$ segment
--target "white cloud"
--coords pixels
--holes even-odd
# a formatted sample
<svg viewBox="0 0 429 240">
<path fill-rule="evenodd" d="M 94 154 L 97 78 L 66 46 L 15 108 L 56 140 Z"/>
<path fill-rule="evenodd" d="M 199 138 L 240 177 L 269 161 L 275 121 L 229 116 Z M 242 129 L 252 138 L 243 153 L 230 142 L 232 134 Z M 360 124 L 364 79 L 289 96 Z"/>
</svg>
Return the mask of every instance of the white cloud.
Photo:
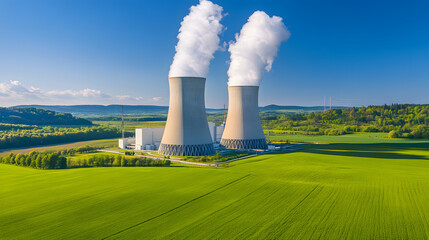
<svg viewBox="0 0 429 240">
<path fill-rule="evenodd" d="M 127 95 L 120 95 L 114 96 L 104 93 L 100 90 L 87 88 L 79 90 L 73 90 L 69 89 L 63 90 L 44 90 L 33 86 L 27 87 L 22 84 L 18 81 L 11 81 L 0 83 L 0 106 L 28 105 L 33 104 L 60 105 L 85 104 L 140 104 L 144 103 L 157 102 L 161 100 L 161 97 L 145 98 L 139 96 L 135 97 Z"/>
<path fill-rule="evenodd" d="M 127 95 L 120 95 L 115 97 L 119 100 L 128 100 L 132 98 L 131 96 Z"/>
<path fill-rule="evenodd" d="M 19 81 L 14 81 L 10 80 L 9 83 L 0 83 L 0 97 L 3 98 L 22 99 L 30 97 L 37 98 L 39 98 L 39 96 L 35 95 L 36 90 L 37 89 L 33 88 L 28 89 L 22 85 Z"/>
<path fill-rule="evenodd" d="M 49 96 L 68 97 L 101 97 L 108 98 L 111 96 L 102 93 L 100 90 L 96 90 L 87 88 L 86 89 L 78 90 L 77 91 L 71 90 L 54 90 L 45 92 L 46 95 Z"/>
<path fill-rule="evenodd" d="M 19 86 L 21 85 L 19 81 L 16 81 L 10 80 L 10 84 L 12 85 Z"/>
</svg>

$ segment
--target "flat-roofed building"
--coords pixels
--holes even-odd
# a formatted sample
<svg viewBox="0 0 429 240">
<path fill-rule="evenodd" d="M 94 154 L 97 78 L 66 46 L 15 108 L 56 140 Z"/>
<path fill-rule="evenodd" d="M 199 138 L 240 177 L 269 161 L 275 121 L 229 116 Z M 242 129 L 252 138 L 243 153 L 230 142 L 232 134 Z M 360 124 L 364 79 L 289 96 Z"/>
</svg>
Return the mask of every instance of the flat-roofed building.
<svg viewBox="0 0 429 240">
<path fill-rule="evenodd" d="M 158 149 L 164 132 L 164 127 L 155 127 L 153 128 L 139 128 L 135 129 L 135 149 L 138 150 L 154 150 Z"/>
</svg>

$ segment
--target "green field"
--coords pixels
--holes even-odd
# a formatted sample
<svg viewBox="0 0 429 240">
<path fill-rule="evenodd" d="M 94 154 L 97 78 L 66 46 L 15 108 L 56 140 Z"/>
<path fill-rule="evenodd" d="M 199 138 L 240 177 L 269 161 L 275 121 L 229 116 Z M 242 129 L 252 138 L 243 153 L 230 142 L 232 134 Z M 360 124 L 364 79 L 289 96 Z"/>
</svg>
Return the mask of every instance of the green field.
<svg viewBox="0 0 429 240">
<path fill-rule="evenodd" d="M 429 141 L 392 140 L 380 138 L 380 142 L 362 140 L 363 135 L 348 135 L 347 139 L 336 137 L 332 144 L 302 145 L 302 151 L 285 154 L 264 155 L 231 163 L 231 167 L 219 169 L 212 168 L 176 167 L 89 168 L 58 170 L 39 170 L 0 164 L 0 238 L 5 239 L 233 239 L 429 239 Z M 354 137 L 360 140 L 349 140 Z"/>
<path fill-rule="evenodd" d="M 125 132 L 126 132 L 134 134 L 136 128 L 141 128 L 160 127 L 164 127 L 165 125 L 165 121 L 125 121 L 124 126 Z M 106 125 L 112 127 L 116 127 L 121 128 L 121 121 L 93 121 L 94 124 L 101 125 Z"/>
<path fill-rule="evenodd" d="M 353 134 L 349 134 L 337 136 L 330 136 L 324 135 L 316 136 L 294 135 L 290 135 L 270 136 L 269 139 L 273 141 L 281 140 L 285 140 L 301 142 L 312 143 L 357 143 L 355 144 L 362 143 L 370 143 L 374 144 L 385 143 L 421 143 L 421 140 L 399 139 L 391 139 L 387 138 L 387 133 L 355 133 Z"/>
<path fill-rule="evenodd" d="M 5 156 L 12 152 L 16 154 L 21 153 L 27 153 L 33 151 L 55 151 L 86 145 L 97 147 L 110 147 L 117 146 L 118 144 L 118 139 L 102 139 L 98 140 L 85 141 L 70 143 L 54 145 L 42 146 L 36 147 L 32 147 L 17 149 L 0 149 L 0 156 Z"/>
</svg>

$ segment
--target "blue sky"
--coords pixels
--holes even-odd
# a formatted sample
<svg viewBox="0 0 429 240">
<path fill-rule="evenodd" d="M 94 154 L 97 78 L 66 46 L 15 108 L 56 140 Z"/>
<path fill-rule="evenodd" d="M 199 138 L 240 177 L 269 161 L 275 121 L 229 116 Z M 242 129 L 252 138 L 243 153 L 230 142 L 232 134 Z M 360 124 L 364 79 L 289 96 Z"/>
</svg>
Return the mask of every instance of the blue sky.
<svg viewBox="0 0 429 240">
<path fill-rule="evenodd" d="M 196 5 L 199 1 L 75 0 L 0 0 L 0 106 L 23 104 L 147 104 L 168 105 L 168 74 L 173 58 L 180 23 L 192 5 Z M 283 105 L 322 105 L 324 96 L 332 96 L 333 105 L 358 106 L 374 104 L 407 103 L 429 103 L 429 1 L 318 1 L 314 0 L 300 1 L 232 1 L 212 1 L 222 6 L 227 14 L 221 22 L 227 29 L 221 34 L 221 42 L 230 42 L 255 10 L 262 10 L 268 14 L 282 17 L 291 34 L 290 39 L 281 46 L 271 71 L 264 74 L 260 89 L 260 105 L 276 104 Z M 227 76 L 229 51 L 217 51 L 212 61 L 206 83 L 206 106 L 211 107 L 221 107 L 227 103 Z"/>
</svg>

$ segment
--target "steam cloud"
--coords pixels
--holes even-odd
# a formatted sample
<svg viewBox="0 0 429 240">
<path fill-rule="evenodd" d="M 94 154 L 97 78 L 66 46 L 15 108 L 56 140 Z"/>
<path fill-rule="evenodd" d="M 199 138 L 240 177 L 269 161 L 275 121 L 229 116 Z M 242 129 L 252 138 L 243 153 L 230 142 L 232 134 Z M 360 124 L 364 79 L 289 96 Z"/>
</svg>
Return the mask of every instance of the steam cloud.
<svg viewBox="0 0 429 240">
<path fill-rule="evenodd" d="M 241 29 L 240 35 L 236 34 L 236 43 L 231 43 L 228 50 L 231 54 L 231 60 L 228 72 L 229 79 L 228 86 L 259 86 L 260 82 L 262 78 L 263 70 L 270 71 L 275 57 L 276 57 L 281 42 L 287 41 L 290 36 L 290 33 L 282 22 L 282 18 L 276 16 L 270 17 L 263 11 L 255 11 L 249 18 L 247 23 Z"/>
<path fill-rule="evenodd" d="M 214 53 L 219 47 L 219 33 L 223 30 L 223 25 L 219 23 L 223 16 L 222 15 L 223 8 L 207 0 L 200 0 L 199 4 L 190 8 L 190 12 L 183 20 L 177 37 L 179 40 L 176 46 L 176 53 L 172 64 L 170 67 L 169 77 L 205 77 L 209 69 L 209 65 Z"/>
</svg>

